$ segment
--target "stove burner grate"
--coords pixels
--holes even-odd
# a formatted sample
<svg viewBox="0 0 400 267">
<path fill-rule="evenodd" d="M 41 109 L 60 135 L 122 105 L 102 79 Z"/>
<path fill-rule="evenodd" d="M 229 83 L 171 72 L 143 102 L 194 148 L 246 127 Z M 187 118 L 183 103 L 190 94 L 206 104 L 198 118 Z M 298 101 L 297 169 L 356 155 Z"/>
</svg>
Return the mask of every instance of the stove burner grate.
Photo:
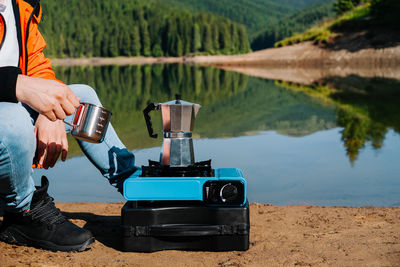
<svg viewBox="0 0 400 267">
<path fill-rule="evenodd" d="M 158 162 L 149 160 L 149 166 L 142 166 L 142 173 L 140 177 L 214 177 L 214 171 L 211 167 L 211 160 L 197 162 L 191 165 L 183 167 L 171 167 L 166 165 L 162 165 Z"/>
</svg>

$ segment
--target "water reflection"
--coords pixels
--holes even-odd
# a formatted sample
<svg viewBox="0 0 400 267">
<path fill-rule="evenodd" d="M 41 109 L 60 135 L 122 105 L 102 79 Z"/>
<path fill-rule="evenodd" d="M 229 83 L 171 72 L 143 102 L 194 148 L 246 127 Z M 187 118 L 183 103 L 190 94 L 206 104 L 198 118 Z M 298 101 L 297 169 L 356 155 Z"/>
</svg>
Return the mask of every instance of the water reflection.
<svg viewBox="0 0 400 267">
<path fill-rule="evenodd" d="M 214 68 L 196 67 L 184 65 L 155 65 L 153 66 L 122 66 L 56 68 L 57 76 L 67 83 L 83 83 L 88 84 L 95 88 L 104 106 L 113 112 L 112 122 L 120 136 L 129 149 L 146 148 L 160 145 L 161 140 L 155 140 L 148 137 L 142 111 L 146 106 L 148 102 L 163 102 L 173 99 L 176 93 L 181 93 L 183 98 L 188 101 L 198 103 L 203 106 L 196 120 L 195 135 L 202 138 L 213 138 L 239 136 L 253 134 L 259 131 L 273 130 L 286 135 L 301 136 L 321 130 L 335 127 L 335 105 L 322 103 L 306 95 L 291 91 L 276 85 L 273 81 L 264 80 L 233 72 L 225 71 Z M 156 132 L 162 130 L 159 113 L 154 122 Z M 70 154 L 81 153 L 76 145 L 71 147 Z"/>
<path fill-rule="evenodd" d="M 248 76 L 209 68 L 199 68 L 180 65 L 156 65 L 154 66 L 122 66 L 57 68 L 56 72 L 59 78 L 69 84 L 74 83 L 83 83 L 88 84 L 95 88 L 104 106 L 113 112 L 112 123 L 128 148 L 142 148 L 155 146 L 160 144 L 160 140 L 148 138 L 142 111 L 149 102 L 163 102 L 173 99 L 176 93 L 181 93 L 184 100 L 209 105 L 220 99 L 234 95 L 246 89 Z M 153 124 L 157 126 L 161 125 L 159 115 Z M 78 153 L 77 146 L 71 148 L 73 154 Z"/>
<path fill-rule="evenodd" d="M 56 68 L 58 77 L 68 83 L 86 83 L 96 89 L 104 105 L 113 112 L 112 122 L 125 144 L 135 153 L 138 165 L 146 164 L 148 159 L 157 160 L 162 140 L 148 137 L 142 111 L 148 102 L 161 102 L 173 99 L 176 93 L 182 93 L 183 99 L 203 105 L 196 121 L 194 134 L 199 138 L 194 143 L 196 160 L 212 159 L 214 167 L 237 167 L 243 169 L 248 181 L 248 195 L 250 201 L 278 204 L 304 204 L 357 206 L 362 205 L 398 205 L 400 187 L 398 159 L 400 148 L 399 132 L 400 128 L 399 81 L 386 78 L 363 78 L 356 76 L 322 78 L 310 86 L 256 78 L 233 72 L 222 71 L 218 69 L 180 65 L 159 65 L 155 66 L 123 66 Z M 58 179 L 52 189 L 57 201 L 123 201 L 122 197 L 110 187 L 95 168 L 82 156 L 77 156 L 64 163 L 58 163 L 55 169 L 35 171 L 35 181 L 39 181 L 41 173 Z M 160 113 L 153 113 L 155 131 L 161 132 Z M 79 147 L 70 139 L 70 155 L 80 155 Z"/>
<path fill-rule="evenodd" d="M 400 81 L 394 79 L 384 78 L 364 78 L 355 75 L 351 75 L 347 77 L 329 77 L 321 79 L 317 82 L 310 86 L 298 85 L 283 82 L 277 83 L 286 88 L 297 91 L 301 91 L 314 98 L 320 99 L 320 101 L 334 104 L 337 108 L 337 125 L 344 128 L 341 132 L 341 138 L 346 148 L 346 153 L 351 163 L 355 162 L 361 150 L 370 142 L 373 149 L 379 150 L 383 145 L 386 134 L 392 128 L 395 132 L 400 133 Z"/>
</svg>

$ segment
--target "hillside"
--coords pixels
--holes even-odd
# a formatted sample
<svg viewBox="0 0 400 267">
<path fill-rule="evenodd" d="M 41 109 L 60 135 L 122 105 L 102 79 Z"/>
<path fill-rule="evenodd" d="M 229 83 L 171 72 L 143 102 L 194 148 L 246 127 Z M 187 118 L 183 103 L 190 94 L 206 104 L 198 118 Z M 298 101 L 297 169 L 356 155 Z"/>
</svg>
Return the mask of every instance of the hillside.
<svg viewBox="0 0 400 267">
<path fill-rule="evenodd" d="M 103 0 L 72 0 L 66 1 L 62 0 L 42 1 L 44 18 L 39 27 L 48 44 L 46 55 L 53 58 L 74 57 L 105 57 L 128 56 L 171 56 L 176 57 L 191 54 L 232 54 L 245 53 L 250 50 L 249 43 L 245 27 L 226 18 L 203 13 L 192 13 L 183 9 L 175 9 L 165 4 L 149 3 L 143 0 L 132 1 L 128 0 L 113 1 Z"/>
<path fill-rule="evenodd" d="M 329 12 L 324 4 L 320 9 L 318 4 L 333 0 L 303 0 L 299 1 L 287 0 L 221 0 L 217 1 L 207 0 L 196 1 L 190 0 L 122 0 L 118 1 L 94 0 L 81 1 L 77 0 L 71 0 L 67 2 L 60 0 L 42 1 L 44 19 L 40 25 L 40 29 L 49 45 L 46 51 L 46 55 L 53 58 L 70 58 L 132 56 L 177 57 L 184 55 L 211 55 L 222 54 L 226 55 L 246 53 L 250 51 L 250 41 L 256 34 L 267 30 L 267 34 L 277 36 L 281 39 L 296 31 L 302 30 L 308 25 L 324 16 Z M 262 44 L 261 48 L 267 47 Z M 311 10 L 307 11 L 311 5 Z M 270 43 L 278 39 L 273 39 Z"/>
<path fill-rule="evenodd" d="M 167 3 L 173 7 L 179 7 L 187 9 L 193 12 L 197 12 L 201 11 L 208 12 L 231 19 L 231 20 L 239 23 L 245 25 L 250 37 L 254 35 L 258 32 L 265 29 L 277 21 L 281 18 L 298 10 L 303 9 L 313 4 L 328 1 L 326 0 L 217 0 L 219 1 L 211 0 L 152 0 L 158 2 Z"/>
<path fill-rule="evenodd" d="M 333 0 L 325 2 L 316 4 L 282 18 L 267 28 L 256 34 L 254 38 L 251 41 L 251 46 L 252 50 L 259 50 L 267 48 L 273 47 L 275 43 L 285 38 L 293 35 L 293 34 L 302 32 L 307 29 L 317 24 L 326 19 L 334 16 L 334 5 Z"/>
<path fill-rule="evenodd" d="M 344 3 L 355 3 L 338 10 L 336 17 L 320 25 L 311 28 L 303 33 L 294 35 L 276 43 L 275 47 L 290 45 L 306 41 L 312 41 L 316 44 L 322 45 L 328 48 L 338 50 L 344 48 L 351 51 L 356 51 L 367 48 L 382 48 L 400 45 L 400 39 L 399 35 L 400 27 L 400 18 L 398 15 L 400 11 L 400 1 L 396 0 L 366 0 L 357 5 L 361 1 L 357 0 L 337 0 L 337 7 Z"/>
</svg>

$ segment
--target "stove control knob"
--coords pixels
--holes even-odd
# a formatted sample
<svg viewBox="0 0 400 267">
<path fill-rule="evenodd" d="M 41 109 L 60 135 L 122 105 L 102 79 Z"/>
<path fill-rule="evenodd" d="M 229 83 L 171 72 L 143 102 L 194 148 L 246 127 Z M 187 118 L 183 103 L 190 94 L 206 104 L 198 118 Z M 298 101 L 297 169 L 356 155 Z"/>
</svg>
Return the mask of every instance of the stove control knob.
<svg viewBox="0 0 400 267">
<path fill-rule="evenodd" d="M 220 198 L 223 203 L 228 202 L 228 203 L 234 200 L 235 200 L 238 195 L 238 188 L 230 183 L 227 184 L 225 184 L 220 190 Z"/>
</svg>

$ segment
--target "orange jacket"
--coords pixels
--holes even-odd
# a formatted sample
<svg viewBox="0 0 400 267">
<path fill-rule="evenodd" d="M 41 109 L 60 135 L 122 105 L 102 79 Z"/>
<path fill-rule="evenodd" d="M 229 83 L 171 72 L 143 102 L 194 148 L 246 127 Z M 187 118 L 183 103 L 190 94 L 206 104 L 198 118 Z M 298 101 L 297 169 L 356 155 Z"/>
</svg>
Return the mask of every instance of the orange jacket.
<svg viewBox="0 0 400 267">
<path fill-rule="evenodd" d="M 19 15 L 19 20 L 20 24 L 17 30 L 21 37 L 19 40 L 20 48 L 19 67 L 24 75 L 35 77 L 50 79 L 55 79 L 54 71 L 51 68 L 50 60 L 44 56 L 43 51 L 47 44 L 38 30 L 38 25 L 42 16 L 42 11 L 39 0 L 12 0 L 18 6 L 19 14 L 15 15 L 17 19 Z M 14 7 L 14 14 L 16 10 Z"/>
<path fill-rule="evenodd" d="M 18 102 L 15 95 L 15 87 L 18 74 L 22 74 L 34 77 L 56 80 L 54 72 L 51 67 L 50 60 L 44 56 L 43 51 L 47 44 L 38 30 L 38 25 L 42 16 L 42 11 L 39 0 L 12 0 L 13 9 L 17 28 L 17 36 L 20 50 L 19 55 L 19 62 L 18 69 L 14 66 L 0 68 L 0 102 L 4 101 L 9 102 Z M 4 25 L 0 25 L 0 31 L 4 30 Z M 2 32 L 0 32 L 0 36 L 4 36 Z"/>
</svg>

